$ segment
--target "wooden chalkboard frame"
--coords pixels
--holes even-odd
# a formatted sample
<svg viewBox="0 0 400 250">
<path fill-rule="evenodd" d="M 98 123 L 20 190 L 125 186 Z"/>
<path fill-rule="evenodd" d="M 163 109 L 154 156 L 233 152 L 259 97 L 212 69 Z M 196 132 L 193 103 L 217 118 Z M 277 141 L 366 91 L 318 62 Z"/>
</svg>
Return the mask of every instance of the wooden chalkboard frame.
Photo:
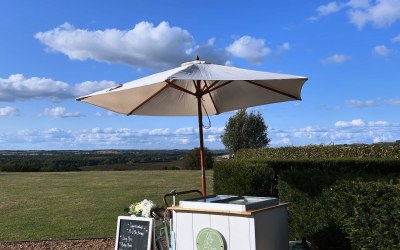
<svg viewBox="0 0 400 250">
<path fill-rule="evenodd" d="M 137 217 L 129 216 L 118 216 L 117 229 L 115 241 L 115 250 L 118 250 L 119 240 L 120 230 L 120 226 L 121 220 L 141 221 L 148 221 L 149 223 L 149 230 L 147 242 L 147 250 L 151 250 L 153 237 L 154 221 L 154 219 L 152 218 Z"/>
</svg>

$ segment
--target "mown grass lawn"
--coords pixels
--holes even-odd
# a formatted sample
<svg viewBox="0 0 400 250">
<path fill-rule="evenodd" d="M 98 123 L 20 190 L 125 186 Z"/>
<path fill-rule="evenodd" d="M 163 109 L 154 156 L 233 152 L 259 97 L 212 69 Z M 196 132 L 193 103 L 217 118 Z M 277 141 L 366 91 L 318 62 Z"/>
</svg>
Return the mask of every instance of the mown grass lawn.
<svg viewBox="0 0 400 250">
<path fill-rule="evenodd" d="M 175 188 L 179 191 L 193 189 L 201 189 L 200 171 L 182 171 L 104 171 L 82 172 L 22 173 L 0 173 L 0 241 L 52 239 L 102 237 L 111 237 L 115 235 L 117 216 L 122 215 L 128 215 L 123 211 L 130 203 L 140 201 L 146 198 L 152 200 L 159 205 L 163 205 L 162 196 Z M 208 194 L 212 194 L 212 171 L 207 171 L 207 186 Z"/>
</svg>

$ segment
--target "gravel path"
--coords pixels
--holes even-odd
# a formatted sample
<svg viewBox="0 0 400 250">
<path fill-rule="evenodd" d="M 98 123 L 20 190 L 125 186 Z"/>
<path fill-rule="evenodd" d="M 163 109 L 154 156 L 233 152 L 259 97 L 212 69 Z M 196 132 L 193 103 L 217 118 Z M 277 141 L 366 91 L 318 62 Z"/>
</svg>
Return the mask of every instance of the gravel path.
<svg viewBox="0 0 400 250">
<path fill-rule="evenodd" d="M 103 239 L 85 239 L 63 240 L 36 241 L 11 242 L 0 242 L 0 250 L 89 250 L 87 249 L 93 250 L 110 250 L 114 249 L 115 243 L 115 238 L 105 238 Z"/>
</svg>

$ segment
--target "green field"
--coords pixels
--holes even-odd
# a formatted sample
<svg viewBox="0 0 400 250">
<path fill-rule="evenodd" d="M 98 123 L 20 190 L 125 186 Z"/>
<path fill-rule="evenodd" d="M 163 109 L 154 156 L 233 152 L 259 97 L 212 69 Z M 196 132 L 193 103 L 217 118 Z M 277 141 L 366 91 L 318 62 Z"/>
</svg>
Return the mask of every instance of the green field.
<svg viewBox="0 0 400 250">
<path fill-rule="evenodd" d="M 130 203 L 140 201 L 146 198 L 152 200 L 159 205 L 163 205 L 162 196 L 175 188 L 179 191 L 193 189 L 201 189 L 200 178 L 200 171 L 113 171 L 71 172 L 23 173 L 0 173 L 0 241 L 52 239 L 102 237 L 111 237 L 115 235 L 117 216 L 122 215 L 128 215 L 123 211 Z M 212 171 L 207 171 L 208 194 L 212 194 Z"/>
</svg>

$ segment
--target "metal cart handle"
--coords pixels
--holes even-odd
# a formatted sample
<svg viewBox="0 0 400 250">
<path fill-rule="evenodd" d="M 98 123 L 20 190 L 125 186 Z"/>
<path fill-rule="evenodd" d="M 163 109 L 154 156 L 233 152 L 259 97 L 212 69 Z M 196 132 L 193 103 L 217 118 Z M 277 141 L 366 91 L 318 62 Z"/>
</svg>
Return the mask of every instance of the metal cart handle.
<svg viewBox="0 0 400 250">
<path fill-rule="evenodd" d="M 169 208 L 168 202 L 167 204 L 166 198 L 170 196 L 175 196 L 184 194 L 193 193 L 198 193 L 202 198 L 202 192 L 199 190 L 192 190 L 176 192 L 175 188 L 174 190 L 173 190 L 169 193 L 168 193 L 163 196 L 163 200 L 167 208 L 168 206 Z"/>
</svg>

